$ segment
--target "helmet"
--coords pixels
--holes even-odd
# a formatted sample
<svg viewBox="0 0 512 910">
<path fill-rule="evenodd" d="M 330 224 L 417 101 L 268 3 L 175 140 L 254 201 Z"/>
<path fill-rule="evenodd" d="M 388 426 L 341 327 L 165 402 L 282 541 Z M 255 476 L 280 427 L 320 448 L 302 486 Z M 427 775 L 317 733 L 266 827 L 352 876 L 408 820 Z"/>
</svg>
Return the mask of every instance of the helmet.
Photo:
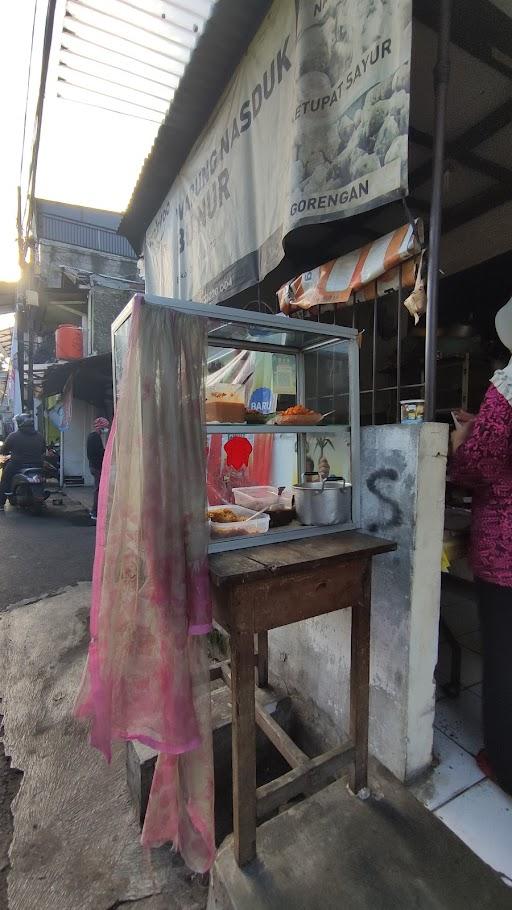
<svg viewBox="0 0 512 910">
<path fill-rule="evenodd" d="M 18 429 L 21 429 L 23 427 L 34 427 L 34 419 L 32 414 L 28 413 L 23 413 L 16 416 L 15 419 Z"/>
</svg>

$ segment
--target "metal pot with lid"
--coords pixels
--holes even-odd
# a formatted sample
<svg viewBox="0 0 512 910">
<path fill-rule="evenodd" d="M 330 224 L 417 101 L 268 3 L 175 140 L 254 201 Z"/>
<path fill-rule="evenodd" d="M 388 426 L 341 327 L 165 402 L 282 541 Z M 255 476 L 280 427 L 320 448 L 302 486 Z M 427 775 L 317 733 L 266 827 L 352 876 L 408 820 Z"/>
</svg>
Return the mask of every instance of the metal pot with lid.
<svg viewBox="0 0 512 910">
<path fill-rule="evenodd" d="M 326 480 L 322 481 L 299 484 L 293 486 L 294 502 L 298 519 L 304 526 L 324 526 L 345 524 L 351 520 L 352 486 L 341 477 L 330 477 Z"/>
</svg>

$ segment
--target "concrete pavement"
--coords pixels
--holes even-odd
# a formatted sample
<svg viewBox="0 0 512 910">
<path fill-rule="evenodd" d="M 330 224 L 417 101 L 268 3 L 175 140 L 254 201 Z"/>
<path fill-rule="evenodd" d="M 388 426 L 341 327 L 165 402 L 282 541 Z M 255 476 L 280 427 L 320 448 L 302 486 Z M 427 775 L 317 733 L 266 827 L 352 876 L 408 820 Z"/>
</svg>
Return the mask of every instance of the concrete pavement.
<svg viewBox="0 0 512 910">
<path fill-rule="evenodd" d="M 6 893 L 0 897 L 1 910 L 107 910 L 135 906 L 151 910 L 204 910 L 208 893 L 201 879 L 190 874 L 178 857 L 167 848 L 150 851 L 141 848 L 138 820 L 127 788 L 124 745 L 116 746 L 110 766 L 89 744 L 87 727 L 73 719 L 73 706 L 83 669 L 89 636 L 88 629 L 90 583 L 81 583 L 53 597 L 11 609 L 0 615 L 0 659 L 5 735 L 5 751 L 24 775 L 13 808 L 13 830 Z"/>
</svg>

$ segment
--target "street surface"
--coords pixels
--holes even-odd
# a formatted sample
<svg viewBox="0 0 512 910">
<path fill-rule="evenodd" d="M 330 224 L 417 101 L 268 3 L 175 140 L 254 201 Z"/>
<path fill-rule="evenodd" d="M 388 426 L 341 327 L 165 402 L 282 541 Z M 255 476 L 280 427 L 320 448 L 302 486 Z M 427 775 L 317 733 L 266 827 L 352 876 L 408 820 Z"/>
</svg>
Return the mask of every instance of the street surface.
<svg viewBox="0 0 512 910">
<path fill-rule="evenodd" d="M 73 511 L 51 505 L 43 516 L 38 517 L 23 513 L 7 505 L 4 513 L 0 513 L 0 612 L 9 606 L 28 599 L 32 600 L 57 591 L 67 586 L 91 579 L 95 536 L 95 527 L 90 524 L 85 509 Z"/>
</svg>

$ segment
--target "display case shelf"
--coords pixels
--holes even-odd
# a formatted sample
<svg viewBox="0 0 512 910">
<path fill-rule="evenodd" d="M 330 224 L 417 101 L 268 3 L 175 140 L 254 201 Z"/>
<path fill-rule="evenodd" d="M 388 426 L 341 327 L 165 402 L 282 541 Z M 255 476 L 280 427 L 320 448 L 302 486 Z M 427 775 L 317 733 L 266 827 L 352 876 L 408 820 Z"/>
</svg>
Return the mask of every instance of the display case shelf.
<svg viewBox="0 0 512 910">
<path fill-rule="evenodd" d="M 209 553 L 217 553 L 231 550 L 256 547 L 300 539 L 320 537 L 342 531 L 353 530 L 355 526 L 354 521 L 340 525 L 318 526 L 304 526 L 295 521 L 292 526 L 287 526 L 280 528 L 271 528 L 265 534 L 243 537 L 236 537 L 210 541 L 208 549 Z"/>
<path fill-rule="evenodd" d="M 211 423 L 206 425 L 206 430 L 208 435 L 218 434 L 225 435 L 234 435 L 271 434 L 306 434 L 327 436 L 347 431 L 347 425 L 311 425 L 307 426 L 299 425 L 253 424 L 215 424 Z"/>
<path fill-rule="evenodd" d="M 351 486 L 351 519 L 342 525 L 306 526 L 295 520 L 290 524 L 269 529 L 266 533 L 210 539 L 209 552 L 214 553 L 306 538 L 318 538 L 334 532 L 356 528 L 360 526 L 359 349 L 356 329 L 316 321 L 235 309 L 227 306 L 214 306 L 146 295 L 147 303 L 205 320 L 207 341 L 205 387 L 205 405 L 231 405 L 224 413 L 208 413 L 209 418 L 243 419 L 244 411 L 258 411 L 269 415 L 283 412 L 298 405 L 318 414 L 326 414 L 333 423 L 282 425 L 274 423 L 208 423 L 204 425 L 208 439 L 206 484 L 210 506 L 233 504 L 235 488 L 291 488 L 308 471 L 343 476 Z M 116 398 L 126 359 L 132 306 L 130 302 L 112 325 L 114 392 Z M 244 437 L 250 445 L 232 445 L 222 437 Z"/>
</svg>

